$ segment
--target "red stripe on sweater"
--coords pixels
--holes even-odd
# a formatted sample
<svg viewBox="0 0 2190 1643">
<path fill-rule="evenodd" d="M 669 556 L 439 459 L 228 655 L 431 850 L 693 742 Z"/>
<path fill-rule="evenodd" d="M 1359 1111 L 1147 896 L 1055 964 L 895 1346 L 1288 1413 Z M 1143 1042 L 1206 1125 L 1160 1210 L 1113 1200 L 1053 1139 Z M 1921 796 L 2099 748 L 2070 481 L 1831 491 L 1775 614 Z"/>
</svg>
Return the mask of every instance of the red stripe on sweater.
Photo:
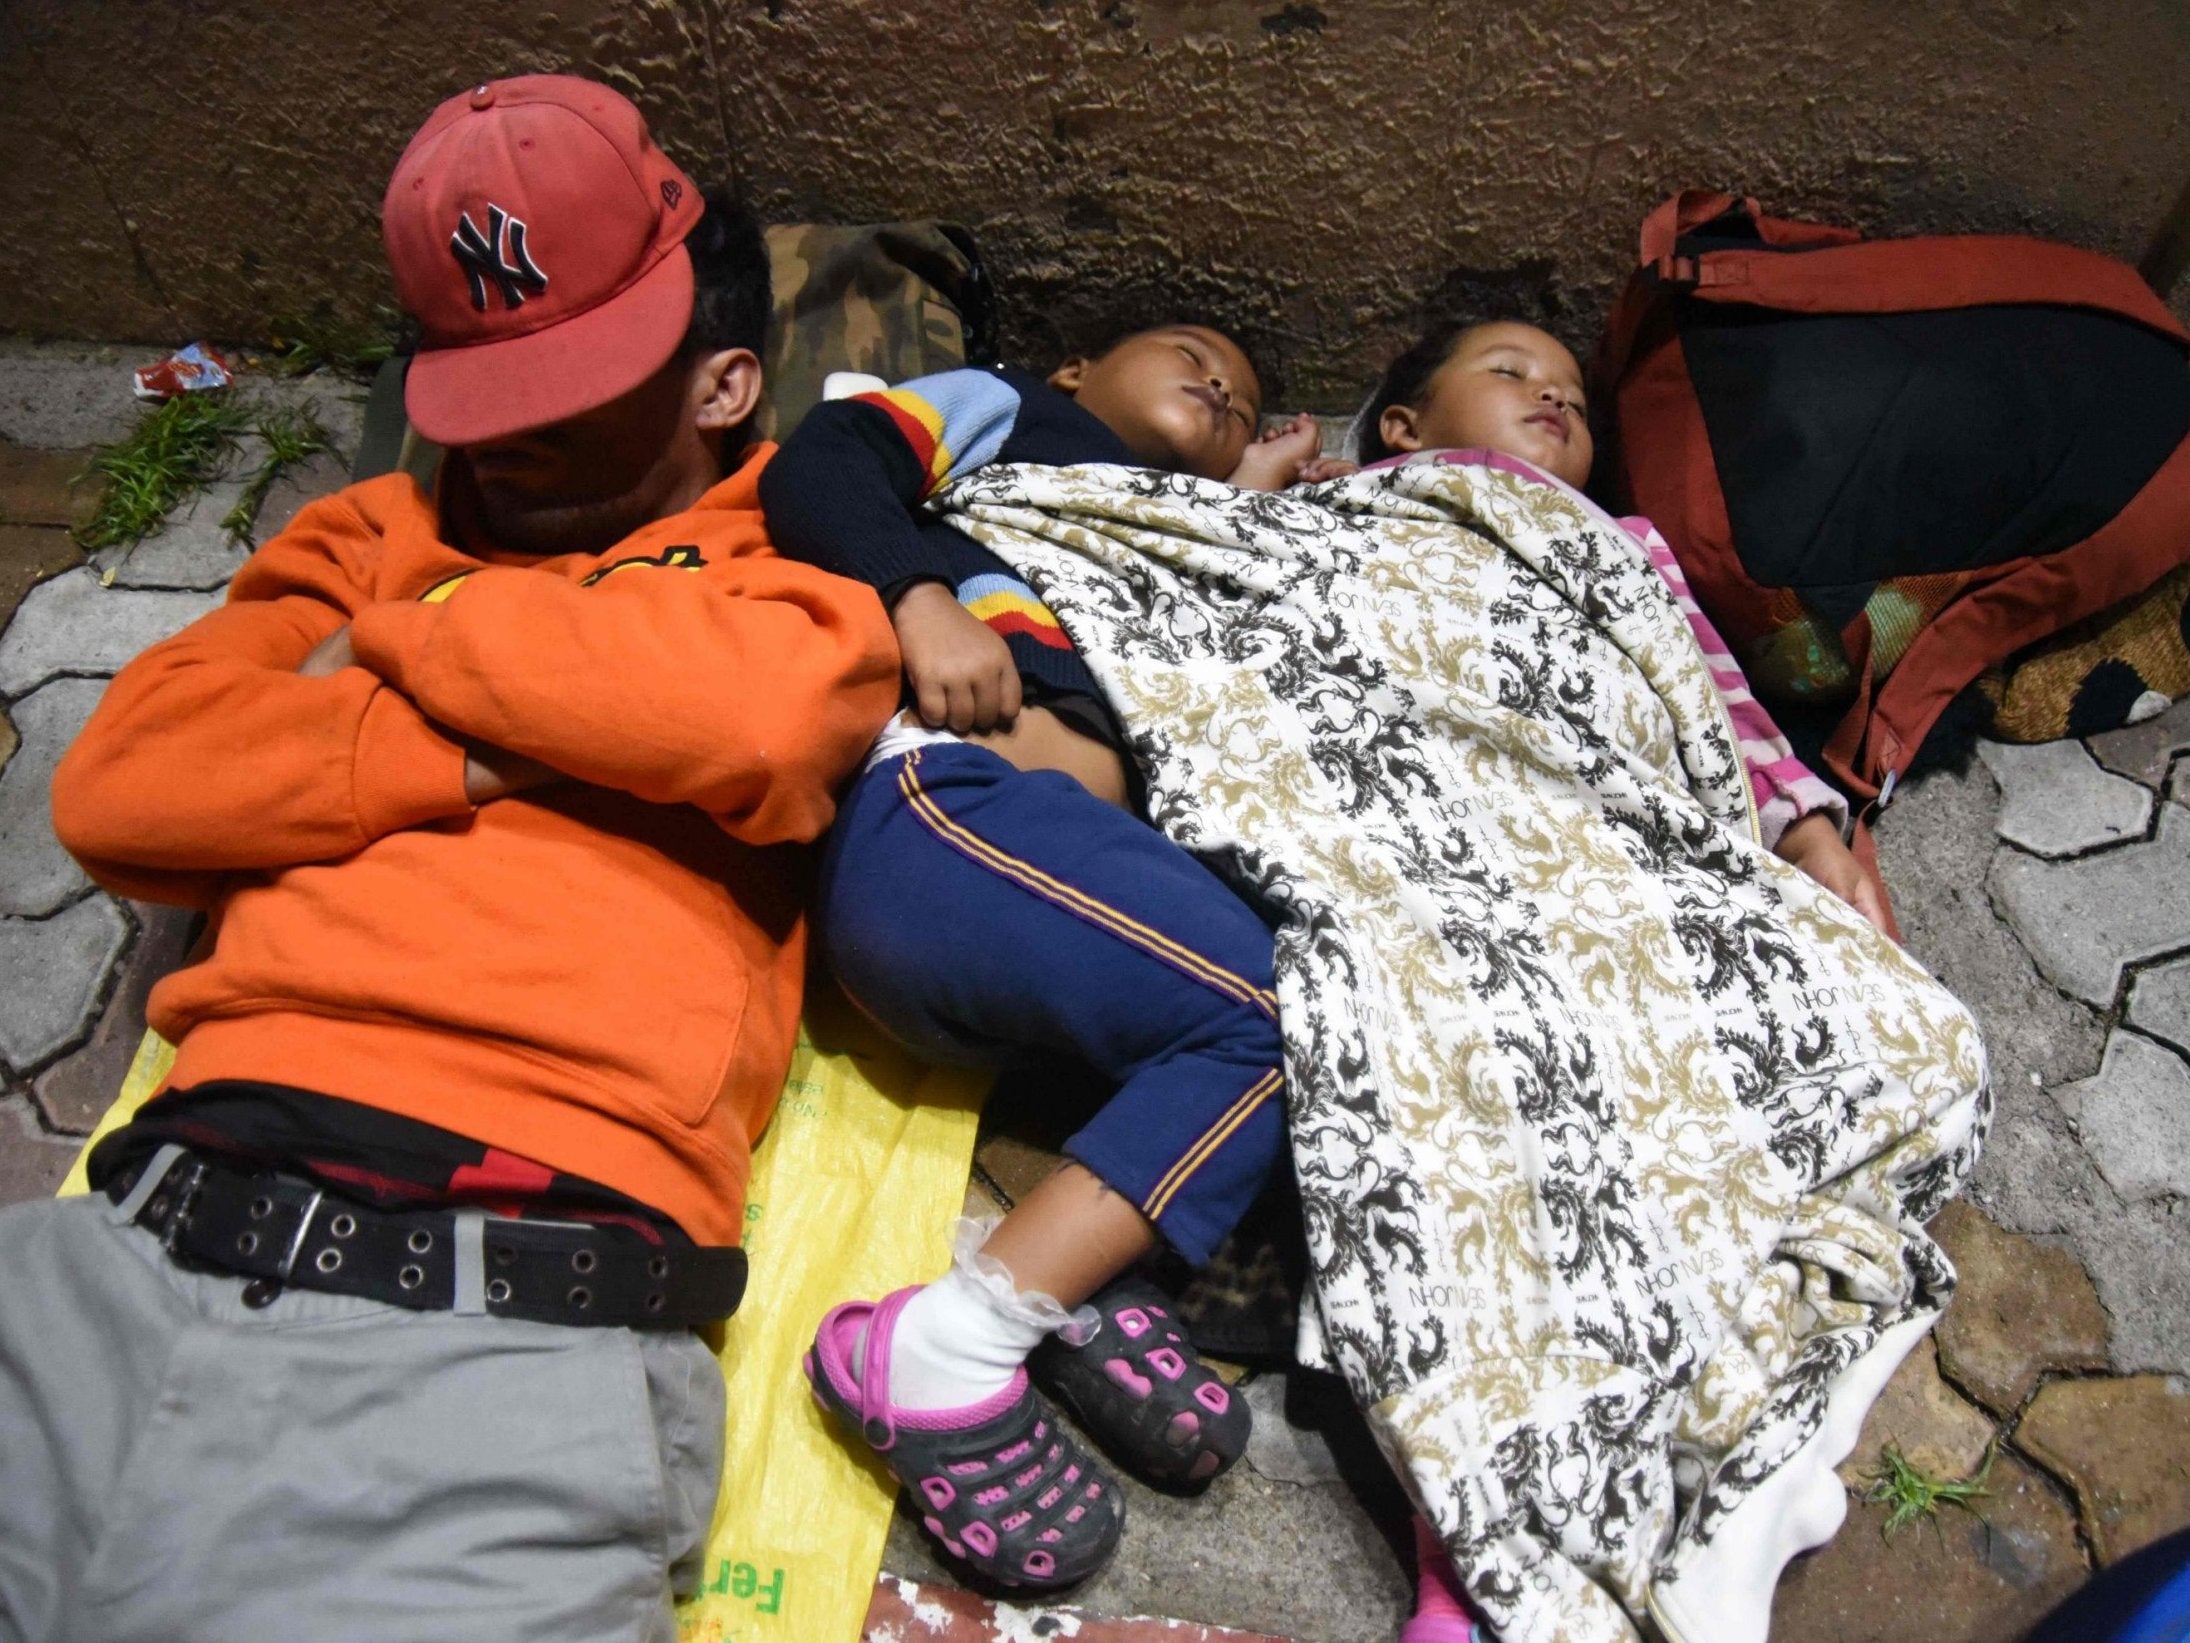
<svg viewBox="0 0 2190 1643">
<path fill-rule="evenodd" d="M 920 465 L 923 476 L 920 495 L 923 500 L 934 487 L 937 478 L 933 471 L 936 440 L 923 423 L 889 399 L 878 395 L 856 395 L 860 403 L 872 406 L 886 413 Z"/>
<path fill-rule="evenodd" d="M 1028 636 L 1048 648 L 1069 652 L 1073 648 L 1070 639 L 1056 626 L 1044 624 L 1018 612 L 1003 612 L 986 619 L 986 624 L 993 630 L 1006 635 L 1021 634 Z"/>
</svg>

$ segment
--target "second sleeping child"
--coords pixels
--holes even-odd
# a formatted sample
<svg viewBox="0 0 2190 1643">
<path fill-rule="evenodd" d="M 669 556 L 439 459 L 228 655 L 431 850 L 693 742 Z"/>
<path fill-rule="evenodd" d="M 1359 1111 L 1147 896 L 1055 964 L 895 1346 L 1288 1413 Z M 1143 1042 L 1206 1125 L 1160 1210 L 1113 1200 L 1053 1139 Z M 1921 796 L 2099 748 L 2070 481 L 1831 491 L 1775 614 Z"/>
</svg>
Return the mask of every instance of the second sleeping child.
<svg viewBox="0 0 2190 1643">
<path fill-rule="evenodd" d="M 1272 491 L 1313 470 L 1318 430 L 1304 417 L 1258 441 L 1260 384 L 1241 348 L 1210 328 L 1176 324 L 1134 334 L 1042 377 L 1006 369 L 957 370 L 815 408 L 765 471 L 761 489 L 771 537 L 782 552 L 877 587 L 893 615 L 912 705 L 882 734 L 841 810 L 823 865 L 816 926 L 825 956 L 851 1001 L 912 1051 L 937 1062 L 996 1065 L 1065 1055 L 1096 1070 L 1116 1091 L 1065 1147 L 1068 1161 L 991 1230 L 963 1223 L 954 1270 L 930 1284 L 836 1307 L 822 1322 L 807 1365 L 817 1396 L 879 1453 L 918 1499 L 926 1526 L 954 1556 L 1003 1584 L 1048 1588 L 1085 1578 L 1109 1556 L 1123 1525 L 1123 1497 L 1031 1392 L 1025 1360 L 1054 1330 L 1053 1379 L 1108 1447 L 1151 1481 L 1194 1485 L 1222 1470 L 1245 1446 L 1247 1410 L 1197 1358 L 1155 1289 L 1119 1275 L 1162 1241 L 1200 1265 L 1246 1210 L 1283 1148 L 1282 1075 L 1269 928 L 1209 870 L 1133 814 L 1120 736 L 1092 676 L 1052 612 L 1002 561 L 920 507 L 943 483 L 995 462 L 1131 464 Z"/>
</svg>

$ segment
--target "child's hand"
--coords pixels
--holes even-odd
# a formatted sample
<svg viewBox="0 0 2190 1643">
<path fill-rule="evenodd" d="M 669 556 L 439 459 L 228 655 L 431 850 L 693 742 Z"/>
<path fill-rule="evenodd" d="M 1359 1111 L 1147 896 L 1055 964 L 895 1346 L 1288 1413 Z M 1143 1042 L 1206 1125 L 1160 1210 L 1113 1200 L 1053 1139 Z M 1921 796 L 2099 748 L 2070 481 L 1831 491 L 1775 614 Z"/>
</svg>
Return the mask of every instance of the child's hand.
<svg viewBox="0 0 2190 1643">
<path fill-rule="evenodd" d="M 1295 482 L 1299 484 L 1312 484 L 1349 476 L 1361 471 L 1360 464 L 1343 459 L 1319 456 L 1303 465 Z"/>
<path fill-rule="evenodd" d="M 1264 433 L 1248 447 L 1227 482 L 1239 488 L 1267 491 L 1281 490 L 1298 479 L 1305 465 L 1317 459 L 1321 448 L 1321 432 L 1314 418 L 1302 412 L 1283 425 Z"/>
<path fill-rule="evenodd" d="M 896 602 L 891 614 L 901 652 L 904 671 L 913 689 L 919 714 L 929 725 L 962 733 L 987 730 L 1016 719 L 1021 707 L 1021 680 L 1005 639 L 961 606 L 953 590 L 941 583 L 923 582 L 908 589 Z"/>
<path fill-rule="evenodd" d="M 1886 913 L 1877 888 L 1840 837 L 1836 821 L 1829 813 L 1814 811 L 1791 824 L 1781 836 L 1775 852 L 1847 902 L 1882 931 L 1886 929 Z"/>
</svg>

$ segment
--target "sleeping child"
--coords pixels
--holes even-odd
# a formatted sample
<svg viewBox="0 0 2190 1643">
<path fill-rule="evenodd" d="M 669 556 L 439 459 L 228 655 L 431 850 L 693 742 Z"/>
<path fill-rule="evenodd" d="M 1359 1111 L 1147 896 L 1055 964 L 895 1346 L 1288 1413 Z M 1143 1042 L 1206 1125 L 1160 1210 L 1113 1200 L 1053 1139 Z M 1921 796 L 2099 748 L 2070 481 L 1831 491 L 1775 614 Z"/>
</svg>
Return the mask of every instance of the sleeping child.
<svg viewBox="0 0 2190 1643">
<path fill-rule="evenodd" d="M 951 1554 L 1003 1584 L 1045 1588 L 1082 1579 L 1107 1558 L 1122 1528 L 1122 1496 L 1030 1391 L 1024 1363 L 1054 1330 L 1078 1319 L 1045 1354 L 1049 1380 L 1111 1451 L 1152 1482 L 1199 1486 L 1244 1448 L 1248 1411 L 1196 1357 L 1159 1290 L 1119 1275 L 1163 1240 L 1192 1264 L 1204 1261 L 1244 1212 L 1283 1149 L 1282 1081 L 1269 928 L 1205 866 L 1134 815 L 1120 733 L 1055 615 L 1002 562 L 950 527 L 922 519 L 921 503 L 944 482 L 991 463 L 1125 463 L 1271 491 L 1291 482 L 1318 451 L 1318 430 L 1304 417 L 1258 440 L 1259 379 L 1240 347 L 1216 330 L 1182 323 L 1137 333 L 1042 377 L 1011 370 L 963 369 L 816 407 L 770 464 L 760 484 L 772 539 L 784 553 L 874 585 L 892 610 L 912 707 L 882 734 L 844 802 L 823 863 L 815 929 L 845 994 L 893 1037 L 934 1062 L 993 1064 L 1064 1055 L 1097 1071 L 1116 1091 L 1066 1146 L 1067 1162 L 990 1231 L 962 1223 L 955 1268 L 931 1284 L 837 1307 L 823 1320 L 807 1364 L 817 1397 L 882 1456 L 919 1501 L 925 1525 Z"/>
<path fill-rule="evenodd" d="M 1589 477 L 1594 453 L 1579 365 L 1562 343 L 1531 324 L 1498 321 L 1440 325 L 1394 360 L 1355 425 L 1363 465 L 1401 457 L 1538 471 L 1579 490 Z M 1697 637 L 1739 737 L 1755 798 L 1763 842 L 1882 926 L 1885 912 L 1879 893 L 1842 840 L 1846 801 L 1804 766 L 1750 689 L 1724 641 L 1695 602 L 1671 549 L 1649 520 L 1631 516 L 1618 522 L 1643 544 Z"/>
<path fill-rule="evenodd" d="M 1473 463 L 1539 472 L 1579 489 L 1591 473 L 1593 449 L 1579 364 L 1560 342 L 1535 326 L 1509 321 L 1439 326 L 1395 359 L 1356 422 L 1356 442 L 1365 466 L 1409 460 Z M 1879 893 L 1840 838 L 1846 802 L 1802 764 L 1754 696 L 1717 632 L 1695 603 L 1670 548 L 1648 520 L 1629 517 L 1618 522 L 1643 543 L 1699 642 L 1740 741 L 1764 843 L 1877 922 L 1884 923 Z M 1400 1643 L 1468 1643 L 1472 1633 L 1447 1556 L 1434 1531 L 1418 1516 L 1415 1526 L 1419 1571 L 1418 1609 Z"/>
</svg>

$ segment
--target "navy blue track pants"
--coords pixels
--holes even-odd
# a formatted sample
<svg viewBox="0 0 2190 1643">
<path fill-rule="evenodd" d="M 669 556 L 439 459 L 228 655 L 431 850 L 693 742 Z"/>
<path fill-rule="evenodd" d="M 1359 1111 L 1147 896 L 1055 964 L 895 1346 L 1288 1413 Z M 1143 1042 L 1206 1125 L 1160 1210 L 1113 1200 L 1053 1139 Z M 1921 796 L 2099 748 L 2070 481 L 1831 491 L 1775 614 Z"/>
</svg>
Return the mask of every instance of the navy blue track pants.
<svg viewBox="0 0 2190 1643">
<path fill-rule="evenodd" d="M 1188 1262 L 1203 1263 L 1244 1213 L 1283 1150 L 1281 1056 L 1268 927 L 1206 867 L 1155 830 L 1056 772 L 1025 772 L 977 745 L 929 744 L 863 771 L 846 800 L 824 858 L 817 927 L 825 956 L 851 1000 L 912 1052 L 939 1063 L 1004 1066 L 1045 1056 L 1070 1055 L 1117 1085 L 1114 1095 L 1066 1144 L 1066 1153 L 1136 1205 Z"/>
</svg>

